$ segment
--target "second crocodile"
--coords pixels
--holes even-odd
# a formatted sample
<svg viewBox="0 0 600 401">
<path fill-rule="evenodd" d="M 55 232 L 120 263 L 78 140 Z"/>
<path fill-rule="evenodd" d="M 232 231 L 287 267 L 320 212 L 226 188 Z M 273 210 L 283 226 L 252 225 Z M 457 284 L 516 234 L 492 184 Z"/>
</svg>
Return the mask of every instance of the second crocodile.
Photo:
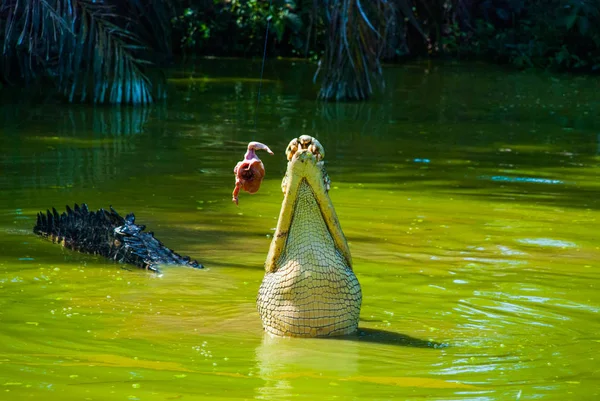
<svg viewBox="0 0 600 401">
<path fill-rule="evenodd" d="M 75 204 L 73 209 L 66 205 L 66 212 L 59 214 L 54 207 L 51 211 L 38 213 L 34 233 L 60 244 L 67 248 L 81 252 L 100 255 L 119 262 L 125 263 L 156 272 L 160 272 L 159 265 L 182 265 L 194 268 L 204 268 L 201 264 L 187 256 L 183 257 L 171 250 L 154 237 L 153 232 L 145 232 L 145 226 L 136 224 L 134 214 L 130 213 L 124 217 L 120 216 L 111 206 L 109 210 L 101 209 L 91 212 L 86 204 L 79 205 Z"/>
</svg>

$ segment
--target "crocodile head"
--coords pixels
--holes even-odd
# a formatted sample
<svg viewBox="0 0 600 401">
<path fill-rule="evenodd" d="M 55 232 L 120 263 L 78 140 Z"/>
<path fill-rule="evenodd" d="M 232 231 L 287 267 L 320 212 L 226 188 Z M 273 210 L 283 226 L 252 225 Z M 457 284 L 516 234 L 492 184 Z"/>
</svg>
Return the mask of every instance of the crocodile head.
<svg viewBox="0 0 600 401">
<path fill-rule="evenodd" d="M 357 329 L 362 297 L 360 285 L 352 269 L 351 255 L 332 203 L 328 195 L 329 179 L 323 164 L 324 149 L 317 140 L 309 136 L 302 136 L 291 141 L 287 149 L 288 162 L 287 171 L 282 183 L 284 197 L 277 226 L 265 265 L 266 272 L 258 294 L 257 305 L 265 330 L 276 335 L 300 337 L 320 337 L 351 334 Z"/>
</svg>

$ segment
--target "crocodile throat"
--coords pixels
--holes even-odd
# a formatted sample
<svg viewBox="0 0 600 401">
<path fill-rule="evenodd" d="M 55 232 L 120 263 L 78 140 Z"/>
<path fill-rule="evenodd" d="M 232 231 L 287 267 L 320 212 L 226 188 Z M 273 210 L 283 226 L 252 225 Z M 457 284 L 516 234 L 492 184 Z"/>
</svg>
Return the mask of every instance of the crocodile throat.
<svg viewBox="0 0 600 401">
<path fill-rule="evenodd" d="M 285 194 L 277 227 L 265 265 L 266 273 L 258 295 L 258 308 L 265 330 L 273 334 L 286 336 L 309 337 L 344 335 L 356 331 L 362 298 L 360 286 L 352 270 L 352 263 L 349 249 L 332 204 L 327 193 L 327 181 L 322 164 L 311 151 L 300 149 L 291 158 L 283 185 Z"/>
</svg>

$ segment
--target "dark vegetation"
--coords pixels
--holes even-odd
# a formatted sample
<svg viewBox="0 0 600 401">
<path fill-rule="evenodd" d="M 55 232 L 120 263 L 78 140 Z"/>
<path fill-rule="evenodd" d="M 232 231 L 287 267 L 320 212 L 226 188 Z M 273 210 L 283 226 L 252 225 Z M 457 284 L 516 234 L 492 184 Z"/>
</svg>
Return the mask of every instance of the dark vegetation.
<svg viewBox="0 0 600 401">
<path fill-rule="evenodd" d="M 171 26 L 169 16 L 176 12 L 166 1 L 120 0 L 0 0 L 0 78 L 4 84 L 29 84 L 46 89 L 51 88 L 69 102 L 81 102 L 127 104 L 148 103 L 163 95 L 160 85 L 160 79 L 152 79 L 147 68 L 151 64 L 161 66 L 171 54 Z"/>
<path fill-rule="evenodd" d="M 268 31 L 267 55 L 305 58 L 319 63 L 317 73 L 321 83 L 320 97 L 324 99 L 359 100 L 371 96 L 375 82 L 381 84 L 381 61 L 399 61 L 413 57 L 475 58 L 510 64 L 520 68 L 547 68 L 560 71 L 596 72 L 600 67 L 600 0 L 261 0 L 3 0 L 0 4 L 0 82 L 7 84 L 23 84 L 50 85 L 69 102 L 118 103 L 146 103 L 162 96 L 161 79 L 151 72 L 172 60 L 172 52 L 185 57 L 210 55 L 223 56 L 262 56 L 265 37 Z"/>
</svg>

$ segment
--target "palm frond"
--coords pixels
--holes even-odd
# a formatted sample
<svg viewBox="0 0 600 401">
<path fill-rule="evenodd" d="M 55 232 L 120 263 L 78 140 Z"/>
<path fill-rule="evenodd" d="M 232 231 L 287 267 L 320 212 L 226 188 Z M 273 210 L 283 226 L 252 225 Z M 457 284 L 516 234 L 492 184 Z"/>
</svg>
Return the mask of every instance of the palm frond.
<svg viewBox="0 0 600 401">
<path fill-rule="evenodd" d="M 58 90 L 69 102 L 88 101 L 95 103 L 134 104 L 150 103 L 158 94 L 144 69 L 151 62 L 146 56 L 151 53 L 141 39 L 137 28 L 147 25 L 140 22 L 138 14 L 122 14 L 128 10 L 147 10 L 141 0 L 120 1 L 98 0 L 5 0 L 0 7 L 0 32 L 4 32 L 4 38 L 0 39 L 2 52 L 0 56 L 4 69 L 0 73 L 7 80 L 21 75 L 27 79 L 35 77 L 38 72 L 51 78 Z M 137 16 L 135 21 L 122 15 Z M 159 23 L 154 25 L 167 26 Z"/>
</svg>

